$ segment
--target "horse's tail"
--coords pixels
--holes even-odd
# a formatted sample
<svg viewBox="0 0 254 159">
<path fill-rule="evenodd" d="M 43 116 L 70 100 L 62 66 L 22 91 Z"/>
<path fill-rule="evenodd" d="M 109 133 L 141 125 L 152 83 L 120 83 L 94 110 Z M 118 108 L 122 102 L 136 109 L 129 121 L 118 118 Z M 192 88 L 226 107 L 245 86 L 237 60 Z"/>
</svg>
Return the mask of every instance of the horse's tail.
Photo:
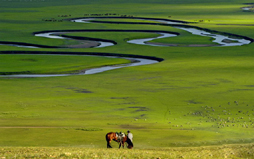
<svg viewBox="0 0 254 159">
<path fill-rule="evenodd" d="M 108 136 L 109 133 L 107 133 L 105 137 L 106 141 L 108 142 L 109 141 Z"/>
</svg>

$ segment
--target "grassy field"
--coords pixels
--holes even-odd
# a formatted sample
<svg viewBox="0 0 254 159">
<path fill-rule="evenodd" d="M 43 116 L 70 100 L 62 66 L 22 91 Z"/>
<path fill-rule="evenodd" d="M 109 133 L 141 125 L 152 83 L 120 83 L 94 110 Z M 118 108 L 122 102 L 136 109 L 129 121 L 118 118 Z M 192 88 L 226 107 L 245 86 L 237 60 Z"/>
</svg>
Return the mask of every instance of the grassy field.
<svg viewBox="0 0 254 159">
<path fill-rule="evenodd" d="M 107 150 L 109 149 L 96 148 L 98 149 L 92 148 L 86 148 L 54 147 L 39 147 L 41 148 L 33 147 L 19 147 L 15 148 L 9 147 L 1 148 L 0 153 L 1 156 L 5 156 L 7 158 L 86 158 L 110 158 L 114 159 L 129 158 L 141 159 L 146 158 L 146 159 L 161 158 L 166 158 L 170 159 L 177 158 L 186 158 L 190 159 L 195 158 L 205 158 L 210 159 L 216 158 L 220 159 L 225 158 L 253 158 L 252 153 L 253 155 L 253 145 L 230 145 L 226 146 L 220 146 L 212 147 L 214 146 L 204 147 L 180 148 L 170 148 L 148 149 L 136 149 L 132 150 L 114 149 Z"/>
<path fill-rule="evenodd" d="M 0 137 L 1 155 L 8 156 L 5 152 L 22 151 L 17 153 L 22 157 L 24 151 L 17 147 L 31 147 L 31 151 L 37 151 L 37 147 L 57 147 L 51 154 L 58 156 L 65 155 L 65 151 L 57 151 L 69 147 L 81 147 L 79 151 L 84 151 L 83 148 L 96 148 L 107 154 L 102 148 L 106 147 L 105 134 L 110 131 L 126 131 L 130 129 L 134 135 L 134 146 L 136 150 L 130 153 L 146 158 L 147 154 L 164 158 L 170 153 L 174 159 L 193 153 L 191 149 L 185 148 L 178 157 L 173 155 L 179 149 L 167 147 L 191 147 L 206 156 L 212 147 L 200 148 L 193 147 L 200 146 L 253 143 L 254 121 L 254 103 L 253 99 L 254 84 L 253 43 L 244 46 L 224 47 L 185 47 L 190 44 L 214 44 L 210 38 L 197 36 L 169 26 L 132 24 L 80 23 L 74 23 L 63 19 L 83 17 L 87 14 L 99 14 L 114 13 L 139 17 L 154 18 L 161 18 L 197 22 L 190 25 L 217 31 L 240 35 L 254 38 L 254 13 L 241 10 L 249 0 L 242 1 L 238 0 L 207 0 L 157 1 L 149 0 L 145 2 L 137 1 L 124 1 L 120 0 L 112 4 L 103 0 L 97 1 L 83 1 L 79 0 L 69 1 L 52 0 L 12 1 L 0 0 L 0 41 L 19 42 L 55 46 L 65 46 L 79 43 L 71 40 L 51 39 L 33 36 L 34 32 L 50 30 L 101 29 L 158 30 L 178 32 L 180 36 L 157 40 L 153 42 L 179 44 L 179 47 L 160 47 L 130 44 L 125 42 L 129 39 L 144 38 L 157 36 L 151 33 L 111 33 L 107 32 L 79 33 L 69 33 L 65 35 L 84 36 L 107 39 L 116 41 L 118 45 L 102 48 L 84 48 L 34 49 L 0 45 L 0 51 L 55 51 L 112 53 L 142 55 L 159 57 L 165 60 L 157 64 L 119 69 L 92 75 L 42 78 L 0 78 Z M 0 71 L 2 75 L 7 72 L 56 73 L 61 73 L 105 65 L 123 63 L 127 60 L 98 57 L 29 55 L 0 55 Z M 252 145 L 240 148 L 228 148 L 236 154 L 244 151 L 246 156 L 235 155 L 235 157 L 250 157 L 249 153 L 252 149 Z M 213 157 L 226 151 L 228 147 L 215 147 L 219 149 L 212 152 Z M 113 153 L 123 153 L 128 155 L 129 150 L 124 151 L 109 150 Z M 50 155 L 46 152 L 38 152 L 34 157 Z M 102 155 L 91 152 L 87 159 L 93 155 Z M 164 151 L 164 156 L 156 156 Z M 133 22 L 144 22 L 138 19 Z M 113 143 L 113 147 L 117 147 L 117 143 Z M 124 22 L 131 22 L 130 18 Z M 112 21 L 121 21 L 119 18 Z"/>
</svg>

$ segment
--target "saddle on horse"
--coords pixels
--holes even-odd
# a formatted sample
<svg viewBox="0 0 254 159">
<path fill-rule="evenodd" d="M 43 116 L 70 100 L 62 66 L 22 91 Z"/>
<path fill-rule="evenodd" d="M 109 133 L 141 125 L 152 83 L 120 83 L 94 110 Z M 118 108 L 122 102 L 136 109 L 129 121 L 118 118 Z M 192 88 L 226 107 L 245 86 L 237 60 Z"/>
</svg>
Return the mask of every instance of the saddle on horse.
<svg viewBox="0 0 254 159">
<path fill-rule="evenodd" d="M 117 139 L 119 142 L 123 141 L 123 139 L 125 136 L 125 134 L 121 132 L 117 133 L 119 132 L 116 132 Z"/>
</svg>

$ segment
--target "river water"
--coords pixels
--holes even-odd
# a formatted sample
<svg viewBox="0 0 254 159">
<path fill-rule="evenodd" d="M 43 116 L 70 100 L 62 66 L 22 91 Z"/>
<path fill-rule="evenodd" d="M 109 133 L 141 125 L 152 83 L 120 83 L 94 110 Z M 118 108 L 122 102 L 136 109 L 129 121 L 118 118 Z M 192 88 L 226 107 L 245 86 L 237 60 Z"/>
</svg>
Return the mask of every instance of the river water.
<svg viewBox="0 0 254 159">
<path fill-rule="evenodd" d="M 97 68 L 93 68 L 82 71 L 78 73 L 62 74 L 25 74 L 7 75 L 0 75 L 0 77 L 8 77 L 23 78 L 40 77 L 57 77 L 75 75 L 85 75 L 101 73 L 102 72 L 117 69 L 127 67 L 138 66 L 152 64 L 154 64 L 160 62 L 156 60 L 152 60 L 143 58 L 136 58 L 124 57 L 110 56 L 110 58 L 121 58 L 129 60 L 134 62 L 125 64 L 108 66 L 105 66 Z M 89 56 L 97 56 L 95 55 L 86 55 Z M 78 55 L 81 56 L 87 56 L 85 55 Z M 106 57 L 108 57 L 107 55 Z"/>
<path fill-rule="evenodd" d="M 100 73 L 105 71 L 127 67 L 145 65 L 157 63 L 159 62 L 156 60 L 151 60 L 143 58 L 131 58 L 127 57 L 124 59 L 127 59 L 135 62 L 127 64 L 111 66 L 105 66 L 98 68 L 89 69 L 79 73 L 71 74 L 28 74 L 6 75 L 1 75 L 0 77 L 21 77 L 19 78 L 26 77 L 52 77 L 61 76 L 80 75 L 93 74 Z M 184 30 L 191 33 L 195 35 L 210 37 L 214 38 L 213 42 L 217 43 L 221 46 L 239 46 L 251 43 L 251 41 L 245 39 L 231 38 L 225 35 L 215 34 L 202 30 L 194 28 L 189 27 L 184 27 L 172 26 L 178 29 Z M 164 33 L 157 31 L 159 32 L 154 32 L 160 35 L 157 37 L 151 38 L 139 39 L 129 40 L 128 43 L 143 45 L 157 46 L 161 46 L 163 45 L 147 43 L 145 42 L 151 41 L 155 39 L 165 38 L 170 37 L 174 37 L 178 35 L 174 34 Z M 35 36 L 47 38 L 58 39 L 72 39 L 70 38 L 63 37 L 59 34 L 63 34 L 68 32 L 44 32 L 46 33 L 41 33 L 35 34 Z M 76 19 L 71 21 L 73 22 L 86 23 L 90 23 L 90 21 L 96 19 L 94 18 L 80 18 L 82 19 Z M 115 45 L 116 44 L 110 42 L 96 41 L 100 43 L 101 44 L 95 48 L 99 48 L 111 46 Z M 182 24 L 181 22 L 177 22 L 165 20 L 154 20 L 154 21 L 166 24 Z M 10 45 L 20 47 L 34 48 L 38 48 L 39 47 L 29 46 L 25 46 L 13 44 L 7 44 Z M 115 57 L 112 58 L 123 58 L 125 57 L 119 57 Z M 146 19 L 141 19 L 140 17 L 140 20 L 148 20 Z"/>
<path fill-rule="evenodd" d="M 226 35 L 211 33 L 210 32 L 195 28 L 191 28 L 190 26 L 186 27 L 182 27 L 172 26 L 175 28 L 183 30 L 191 33 L 194 35 L 204 36 L 214 38 L 213 42 L 218 44 L 221 46 L 239 46 L 249 44 L 252 42 L 250 40 L 235 38 L 230 37 Z M 145 42 L 151 41 L 156 39 L 172 37 L 178 36 L 175 34 L 164 33 L 157 31 L 159 32 L 155 32 L 160 35 L 160 36 L 152 38 L 138 39 L 127 41 L 129 43 L 142 45 L 157 46 L 167 46 L 165 45 L 161 45 L 157 44 L 147 43 Z M 56 35 L 60 33 L 58 32 L 52 32 L 48 33 L 42 33 L 34 35 L 48 38 L 67 39 L 69 39 Z M 72 22 L 85 23 L 92 23 L 91 20 L 99 19 L 101 18 L 81 18 L 79 19 L 71 20 Z M 149 19 L 151 21 L 153 21 L 166 24 L 182 24 L 184 23 L 167 20 L 153 20 Z M 96 41 L 100 43 L 100 45 L 94 48 L 98 48 L 112 46 L 116 44 L 110 43 L 110 42 Z M 148 19 L 137 18 L 139 20 L 146 20 Z"/>
</svg>

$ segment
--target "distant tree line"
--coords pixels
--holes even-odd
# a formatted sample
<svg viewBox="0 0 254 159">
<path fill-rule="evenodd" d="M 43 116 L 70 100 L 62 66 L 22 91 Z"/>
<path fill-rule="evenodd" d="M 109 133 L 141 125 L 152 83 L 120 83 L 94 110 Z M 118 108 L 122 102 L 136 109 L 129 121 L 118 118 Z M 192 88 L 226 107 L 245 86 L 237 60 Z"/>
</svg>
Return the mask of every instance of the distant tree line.
<svg viewBox="0 0 254 159">
<path fill-rule="evenodd" d="M 58 15 L 58 17 L 71 17 L 71 14 L 67 15 Z"/>
</svg>

